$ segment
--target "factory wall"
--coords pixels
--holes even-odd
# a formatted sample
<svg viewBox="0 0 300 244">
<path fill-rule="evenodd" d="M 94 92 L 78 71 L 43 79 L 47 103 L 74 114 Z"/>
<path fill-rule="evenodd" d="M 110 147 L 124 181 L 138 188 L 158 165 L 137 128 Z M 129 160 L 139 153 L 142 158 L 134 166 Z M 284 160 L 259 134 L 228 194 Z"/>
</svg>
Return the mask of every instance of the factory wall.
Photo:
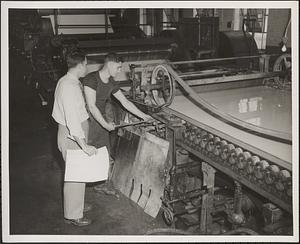
<svg viewBox="0 0 300 244">
<path fill-rule="evenodd" d="M 269 14 L 268 26 L 267 33 L 268 31 L 267 38 L 267 46 L 279 46 L 280 42 L 285 30 L 285 28 L 288 22 L 289 18 L 290 10 L 288 9 L 270 9 Z M 291 46 L 291 34 L 290 29 L 292 28 L 289 28 L 288 33 L 288 38 L 287 47 L 290 48 Z"/>
<path fill-rule="evenodd" d="M 181 12 L 181 18 L 186 18 L 195 17 L 193 13 L 193 9 L 191 8 L 189 9 L 182 9 Z"/>
<path fill-rule="evenodd" d="M 219 18 L 219 30 L 222 31 L 226 31 L 233 30 L 234 24 L 235 13 L 235 9 L 216 9 L 216 16 L 220 17 Z M 184 18 L 191 17 L 195 17 L 193 13 L 193 9 L 182 9 L 181 12 L 181 17 Z M 240 24 L 242 21 L 242 16 L 240 16 Z"/>
<path fill-rule="evenodd" d="M 218 8 L 217 13 L 219 17 L 219 30 L 222 31 L 226 31 L 233 30 L 234 14 L 234 9 L 219 9 Z"/>
</svg>

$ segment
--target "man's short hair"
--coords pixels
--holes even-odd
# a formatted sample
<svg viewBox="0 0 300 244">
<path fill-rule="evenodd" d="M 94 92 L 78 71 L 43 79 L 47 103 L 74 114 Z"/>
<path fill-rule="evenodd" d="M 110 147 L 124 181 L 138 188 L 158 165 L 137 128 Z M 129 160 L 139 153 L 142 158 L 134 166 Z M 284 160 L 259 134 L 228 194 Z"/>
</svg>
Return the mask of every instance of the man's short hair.
<svg viewBox="0 0 300 244">
<path fill-rule="evenodd" d="M 123 62 L 122 58 L 117 55 L 116 53 L 112 52 L 110 53 L 108 53 L 104 58 L 104 63 L 113 62 L 120 63 L 118 62 Z"/>
<path fill-rule="evenodd" d="M 84 62 L 86 58 L 86 56 L 84 52 L 80 50 L 73 50 L 68 53 L 67 52 L 66 58 L 68 69 L 75 67 L 79 64 Z"/>
</svg>

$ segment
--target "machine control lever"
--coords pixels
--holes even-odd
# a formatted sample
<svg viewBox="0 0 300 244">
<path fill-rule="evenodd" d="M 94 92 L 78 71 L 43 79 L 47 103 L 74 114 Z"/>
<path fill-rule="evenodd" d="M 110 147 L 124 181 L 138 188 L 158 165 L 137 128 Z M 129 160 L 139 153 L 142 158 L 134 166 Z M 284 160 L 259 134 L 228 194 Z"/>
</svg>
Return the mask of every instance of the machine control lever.
<svg viewBox="0 0 300 244">
<path fill-rule="evenodd" d="M 116 129 L 125 127 L 137 125 L 144 124 L 151 124 L 155 123 L 153 121 L 149 122 L 145 121 L 137 121 L 139 122 L 128 123 L 120 124 L 115 126 Z"/>
</svg>

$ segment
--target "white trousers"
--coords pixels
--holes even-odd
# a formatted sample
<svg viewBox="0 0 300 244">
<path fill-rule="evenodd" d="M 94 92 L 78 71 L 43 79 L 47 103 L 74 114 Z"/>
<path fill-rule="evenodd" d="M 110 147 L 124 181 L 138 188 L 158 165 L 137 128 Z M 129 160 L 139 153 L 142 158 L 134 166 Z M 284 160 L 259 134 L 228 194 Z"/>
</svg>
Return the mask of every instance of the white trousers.
<svg viewBox="0 0 300 244">
<path fill-rule="evenodd" d="M 86 184 L 81 182 L 64 182 L 63 192 L 64 210 L 64 217 L 68 219 L 78 219 L 83 217 L 84 200 L 85 194 L 85 188 Z M 68 131 L 67 127 L 59 124 L 58 129 L 58 134 L 57 138 L 58 148 L 62 154 L 64 160 L 65 162 L 67 149 L 80 149 L 79 145 L 74 141 L 68 138 Z M 85 133 L 86 139 L 88 135 L 89 124 L 88 126 L 88 119 L 82 123 L 82 127 Z"/>
</svg>

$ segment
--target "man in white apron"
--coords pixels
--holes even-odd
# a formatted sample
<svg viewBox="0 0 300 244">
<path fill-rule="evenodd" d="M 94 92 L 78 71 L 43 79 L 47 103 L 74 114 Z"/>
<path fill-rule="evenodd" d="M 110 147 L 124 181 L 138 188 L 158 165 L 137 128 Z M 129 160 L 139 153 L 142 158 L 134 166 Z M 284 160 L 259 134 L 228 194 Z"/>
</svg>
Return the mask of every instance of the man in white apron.
<svg viewBox="0 0 300 244">
<path fill-rule="evenodd" d="M 66 153 L 68 149 L 81 149 L 90 156 L 97 152 L 95 147 L 87 144 L 86 140 L 88 133 L 89 126 L 88 121 L 89 116 L 86 109 L 82 88 L 82 84 L 79 80 L 80 77 L 84 77 L 86 73 L 87 60 L 84 53 L 77 51 L 73 51 L 67 55 L 68 73 L 59 80 L 55 90 L 53 111 L 52 116 L 58 124 L 58 136 L 57 138 L 58 148 L 62 154 L 64 160 L 66 160 Z M 84 206 L 85 187 L 85 183 L 81 182 L 64 182 L 64 187 L 63 191 L 64 199 L 64 214 L 65 222 L 71 224 L 78 226 L 83 226 L 91 224 L 91 220 L 83 216 L 83 213 L 91 209 L 91 205 Z"/>
</svg>

